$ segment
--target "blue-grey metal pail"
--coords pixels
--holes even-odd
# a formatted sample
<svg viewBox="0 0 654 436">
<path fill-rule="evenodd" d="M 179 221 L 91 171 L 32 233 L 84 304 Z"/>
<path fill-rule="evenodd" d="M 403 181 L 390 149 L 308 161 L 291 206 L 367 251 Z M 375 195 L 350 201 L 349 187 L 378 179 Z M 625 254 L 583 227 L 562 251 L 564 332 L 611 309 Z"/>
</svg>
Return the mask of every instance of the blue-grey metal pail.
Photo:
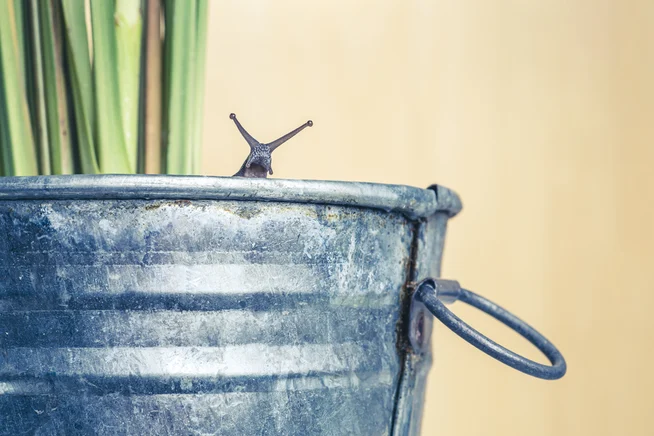
<svg viewBox="0 0 654 436">
<path fill-rule="evenodd" d="M 0 179 L 0 435 L 50 435 L 274 435 L 405 435 L 418 433 L 425 380 L 430 363 L 428 347 L 416 352 L 408 336 L 412 284 L 424 277 L 438 277 L 447 220 L 461 209 L 458 196 L 441 186 L 426 190 L 408 187 L 359 183 L 164 176 L 66 176 Z M 428 337 L 429 323 L 422 320 L 420 335 Z"/>
</svg>

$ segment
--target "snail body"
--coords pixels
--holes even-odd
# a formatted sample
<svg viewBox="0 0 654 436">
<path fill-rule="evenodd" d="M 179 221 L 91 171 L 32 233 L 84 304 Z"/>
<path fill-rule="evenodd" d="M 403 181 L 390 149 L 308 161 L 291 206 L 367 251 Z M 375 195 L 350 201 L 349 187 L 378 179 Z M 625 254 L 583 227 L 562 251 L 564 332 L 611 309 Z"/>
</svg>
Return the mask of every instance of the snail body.
<svg viewBox="0 0 654 436">
<path fill-rule="evenodd" d="M 268 174 L 273 175 L 272 164 L 272 152 L 281 145 L 305 128 L 313 126 L 313 122 L 310 120 L 287 134 L 269 143 L 260 143 L 249 134 L 242 126 L 233 112 L 229 118 L 233 120 L 241 134 L 248 143 L 250 147 L 250 153 L 239 170 L 233 177 L 267 178 Z"/>
</svg>

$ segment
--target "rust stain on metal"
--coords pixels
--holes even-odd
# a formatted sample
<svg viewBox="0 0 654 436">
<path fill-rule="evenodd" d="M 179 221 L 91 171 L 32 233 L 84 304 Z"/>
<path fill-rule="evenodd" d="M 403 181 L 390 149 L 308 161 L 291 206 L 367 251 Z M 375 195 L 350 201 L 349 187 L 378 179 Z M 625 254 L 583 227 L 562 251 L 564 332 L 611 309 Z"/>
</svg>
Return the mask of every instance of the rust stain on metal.
<svg viewBox="0 0 654 436">
<path fill-rule="evenodd" d="M 167 201 L 158 201 L 151 203 L 147 204 L 144 208 L 149 211 L 159 209 L 163 207 L 187 207 L 195 205 L 193 201 L 182 199 L 177 200 Z"/>
</svg>

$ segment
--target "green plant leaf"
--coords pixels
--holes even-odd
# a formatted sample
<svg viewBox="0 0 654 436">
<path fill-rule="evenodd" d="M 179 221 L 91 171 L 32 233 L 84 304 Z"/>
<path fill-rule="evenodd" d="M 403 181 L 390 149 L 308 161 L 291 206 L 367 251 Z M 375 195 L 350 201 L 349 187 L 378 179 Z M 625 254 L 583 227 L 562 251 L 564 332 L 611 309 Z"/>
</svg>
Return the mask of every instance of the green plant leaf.
<svg viewBox="0 0 654 436">
<path fill-rule="evenodd" d="M 18 56 L 24 62 L 20 62 L 17 66 L 19 73 L 20 80 L 22 84 L 22 89 L 27 90 L 25 66 L 26 67 L 25 59 L 27 52 L 25 42 L 25 16 L 23 0 L 13 0 L 14 4 L 14 20 L 16 36 L 16 43 Z"/>
<path fill-rule="evenodd" d="M 137 167 L 138 145 L 139 97 L 141 54 L 142 28 L 141 2 L 137 0 L 116 0 L 116 6 L 114 18 L 117 54 L 117 61 L 119 90 L 120 110 L 122 117 L 122 127 L 131 171 L 136 172 Z"/>
<path fill-rule="evenodd" d="M 100 168 L 103 173 L 128 173 L 132 172 L 127 154 L 120 110 L 118 73 L 117 68 L 117 52 L 114 28 L 114 15 L 115 5 L 113 0 L 91 1 L 91 14 L 94 55 L 93 66 L 96 112 L 96 138 L 98 146 Z"/>
<path fill-rule="evenodd" d="M 166 81 L 165 132 L 166 140 L 166 171 L 170 174 L 189 174 L 192 170 L 192 158 L 189 148 L 193 140 L 193 106 L 194 92 L 186 90 L 194 90 L 194 65 L 196 34 L 195 29 L 197 5 L 196 0 L 181 1 L 167 0 L 165 12 L 166 16 L 165 20 L 166 26 L 165 33 L 166 43 L 167 59 L 163 62 L 167 70 L 164 74 Z"/>
<path fill-rule="evenodd" d="M 76 148 L 83 173 L 92 174 L 100 172 L 96 153 L 95 136 L 96 125 L 95 120 L 94 92 L 87 34 L 84 2 L 79 0 L 61 0 L 63 14 L 66 31 L 67 60 L 73 98 L 73 106 L 75 117 L 76 138 L 78 143 Z"/>
<path fill-rule="evenodd" d="M 191 170 L 192 174 L 198 174 L 201 169 L 201 161 L 203 126 L 203 111 L 205 88 L 206 41 L 207 37 L 208 7 L 208 0 L 198 0 L 196 24 L 195 63 L 194 67 L 195 77 L 194 81 L 195 89 L 193 119 L 194 117 L 193 136 L 190 145 L 192 157 L 192 166 Z"/>
<path fill-rule="evenodd" d="M 35 3 L 39 3 L 40 11 L 41 36 L 43 52 L 43 76 L 46 106 L 47 110 L 47 129 L 50 148 L 51 167 L 53 174 L 70 174 L 74 172 L 73 150 L 71 136 L 69 114 L 69 100 L 67 95 L 64 65 L 64 43 L 63 20 L 61 6 L 58 1 L 49 0 L 45 1 L 31 0 Z"/>
<path fill-rule="evenodd" d="M 2 85 L 3 115 L 6 119 L 2 126 L 7 130 L 7 135 L 3 141 L 3 160 L 6 175 L 34 175 L 38 174 L 37 162 L 32 129 L 26 94 L 23 68 L 25 64 L 23 55 L 24 51 L 19 51 L 19 46 L 18 27 L 16 22 L 15 3 L 11 0 L 3 0 L 0 4 L 0 68 L 2 72 Z"/>
<path fill-rule="evenodd" d="M 172 7 L 173 0 L 163 0 L 163 18 L 164 24 L 162 74 L 162 113 L 161 117 L 162 121 L 162 172 L 168 173 L 167 155 L 169 135 L 168 133 L 169 117 L 170 110 L 169 105 L 170 97 L 169 93 L 170 85 L 170 81 L 172 42 L 173 27 L 172 22 Z"/>
<path fill-rule="evenodd" d="M 33 108 L 34 134 L 37 145 L 39 164 L 39 170 L 40 174 L 45 175 L 51 174 L 50 150 L 46 102 L 46 92 L 43 65 L 44 62 L 41 38 L 41 29 L 39 5 L 38 0 L 31 0 L 29 9 L 31 27 L 30 25 L 31 36 L 33 68 L 33 83 L 30 101 Z"/>
<path fill-rule="evenodd" d="M 4 176 L 8 176 L 12 175 L 11 156 L 11 137 L 9 133 L 9 121 L 7 115 L 9 110 L 4 93 L 4 73 L 3 68 L 0 67 L 0 175 Z"/>
</svg>

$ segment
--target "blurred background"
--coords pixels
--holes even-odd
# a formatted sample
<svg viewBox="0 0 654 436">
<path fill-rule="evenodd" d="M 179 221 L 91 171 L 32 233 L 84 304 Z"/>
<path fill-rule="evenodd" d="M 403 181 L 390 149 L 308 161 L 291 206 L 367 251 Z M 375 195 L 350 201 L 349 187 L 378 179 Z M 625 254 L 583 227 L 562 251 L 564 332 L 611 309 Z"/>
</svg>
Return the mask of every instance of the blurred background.
<svg viewBox="0 0 654 436">
<path fill-rule="evenodd" d="M 233 111 L 256 139 L 267 143 L 311 118 L 316 123 L 274 153 L 275 177 L 367 181 L 425 186 L 436 182 L 456 190 L 464 201 L 464 211 L 450 222 L 442 273 L 508 308 L 545 333 L 566 355 L 570 372 L 558 383 L 532 379 L 488 358 L 437 323 L 432 337 L 435 360 L 430 376 L 423 423 L 424 435 L 651 435 L 654 406 L 653 343 L 654 255 L 654 1 L 611 1 L 585 0 L 477 0 L 370 0 L 294 1 L 213 0 L 210 9 L 203 173 L 228 176 L 237 171 L 249 150 L 228 116 Z M 496 340 L 537 360 L 539 354 L 514 334 L 471 309 L 455 304 L 451 309 Z"/>
</svg>

